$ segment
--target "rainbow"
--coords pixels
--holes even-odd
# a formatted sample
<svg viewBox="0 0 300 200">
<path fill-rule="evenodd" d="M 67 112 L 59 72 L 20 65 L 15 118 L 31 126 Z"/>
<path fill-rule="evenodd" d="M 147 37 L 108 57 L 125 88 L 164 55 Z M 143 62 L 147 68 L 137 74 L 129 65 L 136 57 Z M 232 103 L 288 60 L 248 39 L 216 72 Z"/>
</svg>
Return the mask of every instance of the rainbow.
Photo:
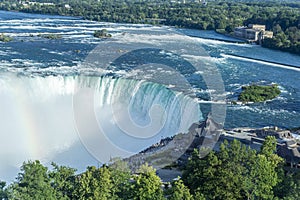
<svg viewBox="0 0 300 200">
<path fill-rule="evenodd" d="M 22 130 L 21 134 L 17 135 L 21 138 L 19 138 L 20 145 L 24 148 L 24 152 L 29 159 L 36 159 L 40 158 L 40 150 L 41 144 L 39 140 L 39 130 L 36 117 L 33 112 L 34 110 L 30 104 L 28 103 L 28 99 L 29 95 L 25 89 L 24 91 L 24 83 L 17 81 L 13 78 L 13 82 L 10 83 L 10 95 L 12 100 L 11 105 L 11 111 L 16 120 L 14 123 Z"/>
</svg>

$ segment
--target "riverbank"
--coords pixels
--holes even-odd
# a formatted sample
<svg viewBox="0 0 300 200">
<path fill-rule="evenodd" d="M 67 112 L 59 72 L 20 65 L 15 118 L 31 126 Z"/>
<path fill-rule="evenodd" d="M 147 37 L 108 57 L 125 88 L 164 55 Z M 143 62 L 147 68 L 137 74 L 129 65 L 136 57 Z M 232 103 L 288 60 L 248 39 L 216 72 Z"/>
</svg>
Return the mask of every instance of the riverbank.
<svg viewBox="0 0 300 200">
<path fill-rule="evenodd" d="M 205 4 L 187 1 L 183 4 L 176 2 L 163 2 L 158 3 L 154 2 L 149 3 L 139 2 L 112 2 L 104 0 L 103 2 L 92 1 L 86 3 L 75 1 L 67 1 L 56 3 L 36 3 L 19 2 L 15 3 L 5 2 L 0 3 L 0 9 L 5 10 L 12 10 L 30 13 L 46 14 L 68 16 L 81 16 L 85 19 L 90 20 L 106 22 L 140 24 L 144 24 L 163 25 L 181 27 L 192 29 L 205 30 L 224 30 L 227 32 L 233 32 L 234 27 L 240 26 L 244 24 L 254 23 L 259 20 L 261 24 L 265 25 L 271 30 L 281 24 L 280 30 L 289 38 L 299 32 L 298 25 L 298 21 L 295 21 L 300 14 L 297 6 L 287 4 L 270 2 L 251 3 L 231 2 L 229 3 L 209 2 L 209 4 Z M 294 9 L 293 17 L 289 17 L 290 9 Z M 292 45 L 297 43 L 297 38 L 290 41 Z M 298 51 L 294 47 L 287 50 L 297 52 Z M 256 13 L 264 13 L 263 17 Z M 286 20 L 289 20 L 289 24 L 286 26 Z M 236 19 L 240 19 L 233 22 L 231 19 Z M 280 41 L 285 44 L 289 42 Z M 274 42 L 278 45 L 278 40 Z M 268 16 L 267 20 L 264 16 Z"/>
<path fill-rule="evenodd" d="M 217 31 L 209 30 L 205 30 L 208 32 L 213 32 L 214 37 L 212 37 L 208 35 L 207 36 L 203 35 L 203 32 L 201 32 L 202 34 L 197 33 L 204 30 L 190 29 L 186 29 L 187 31 L 184 29 L 179 29 L 179 31 L 187 35 L 188 36 L 198 38 L 207 39 L 212 40 L 225 42 L 229 43 L 242 44 L 247 44 L 247 41 L 243 40 L 239 38 L 235 38 L 227 35 L 225 34 L 220 33 Z"/>
<path fill-rule="evenodd" d="M 139 153 L 125 159 L 129 164 L 131 170 L 136 171 L 140 165 L 146 162 L 158 169 L 173 170 L 176 172 L 184 166 L 185 166 L 195 149 L 198 149 L 200 153 L 200 157 L 204 157 L 211 151 L 219 151 L 221 144 L 226 140 L 229 142 L 237 140 L 248 147 L 259 152 L 267 136 L 272 136 L 276 138 L 277 144 L 277 154 L 285 159 L 286 164 L 293 168 L 300 168 L 300 154 L 299 150 L 300 146 L 300 129 L 292 129 L 294 130 L 283 129 L 273 126 L 258 128 L 254 128 L 242 127 L 230 129 L 223 129 L 222 125 L 218 124 L 209 116 L 205 121 L 194 123 L 190 128 L 188 133 L 183 134 L 181 133 L 170 138 L 166 138 L 142 151 Z M 174 175 L 164 176 L 160 177 L 168 181 L 178 177 L 178 173 Z"/>
</svg>

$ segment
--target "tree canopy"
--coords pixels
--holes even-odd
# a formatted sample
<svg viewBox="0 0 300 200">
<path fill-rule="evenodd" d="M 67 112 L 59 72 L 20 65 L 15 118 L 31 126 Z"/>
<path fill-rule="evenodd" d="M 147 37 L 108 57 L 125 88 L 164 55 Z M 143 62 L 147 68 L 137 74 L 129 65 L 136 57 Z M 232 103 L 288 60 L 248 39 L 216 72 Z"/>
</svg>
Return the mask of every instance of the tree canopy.
<svg viewBox="0 0 300 200">
<path fill-rule="evenodd" d="M 177 179 L 170 183 L 162 183 L 161 179 L 156 175 L 156 170 L 152 167 L 146 164 L 141 166 L 136 173 L 131 173 L 126 163 L 121 160 L 117 160 L 111 165 L 104 165 L 99 168 L 93 167 L 88 167 L 86 171 L 79 174 L 75 174 L 76 170 L 70 167 L 62 166 L 52 163 L 52 169 L 49 170 L 38 161 L 29 161 L 24 163 L 21 168 L 21 171 L 14 182 L 7 186 L 5 182 L 0 182 L 0 199 L 51 199 L 55 200 L 84 199 L 92 200 L 101 199 L 127 199 L 150 200 L 154 199 L 163 200 L 167 199 L 174 200 L 189 200 L 222 199 L 298 199 L 300 195 L 300 174 L 296 172 L 284 172 L 284 165 L 283 159 L 276 154 L 276 138 L 268 136 L 262 146 L 260 151 L 253 150 L 236 140 L 230 142 L 224 141 L 217 152 L 211 151 L 206 157 L 202 158 L 199 155 L 199 151 L 195 149 L 184 169 L 182 177 Z"/>
<path fill-rule="evenodd" d="M 279 89 L 277 85 L 265 85 L 267 86 L 261 85 L 251 85 L 249 86 L 244 86 L 242 87 L 242 91 L 238 98 L 239 101 L 246 102 L 261 102 L 274 99 L 275 98 L 280 95 L 281 91 Z"/>
<path fill-rule="evenodd" d="M 192 1 L 186 0 L 186 4 L 181 1 L 139 0 L 134 1 L 124 0 L 116 0 L 112 1 L 108 0 L 86 0 L 82 1 L 74 0 L 35 0 L 40 3 L 29 4 L 24 1 L 12 0 L 7 1 L 0 1 L 0 10 L 16 10 L 24 12 L 74 16 L 80 16 L 85 19 L 99 21 L 125 23 L 143 23 L 158 24 L 204 30 L 221 30 L 231 32 L 238 26 L 245 26 L 249 24 L 259 24 L 266 25 L 267 30 L 274 31 L 274 37 L 265 39 L 263 43 L 264 47 L 282 50 L 300 54 L 300 2 L 272 1 L 259 1 L 241 0 L 237 1 L 229 0 L 223 1 L 219 0 L 215 1 L 210 1 L 205 5 L 196 1 Z M 101 36 L 100 32 L 94 33 Z M 50 2 L 54 4 L 43 4 Z"/>
<path fill-rule="evenodd" d="M 184 183 L 190 188 L 192 194 L 200 193 L 209 199 L 271 199 L 275 196 L 273 190 L 281 181 L 278 175 L 278 167 L 283 160 L 274 153 L 276 149 L 276 139 L 273 137 L 267 137 L 261 151 L 257 152 L 241 144 L 239 141 L 235 140 L 231 143 L 225 142 L 221 144 L 219 152 L 210 152 L 206 158 L 202 159 L 199 158 L 199 152 L 195 150 L 185 169 L 183 176 Z"/>
</svg>

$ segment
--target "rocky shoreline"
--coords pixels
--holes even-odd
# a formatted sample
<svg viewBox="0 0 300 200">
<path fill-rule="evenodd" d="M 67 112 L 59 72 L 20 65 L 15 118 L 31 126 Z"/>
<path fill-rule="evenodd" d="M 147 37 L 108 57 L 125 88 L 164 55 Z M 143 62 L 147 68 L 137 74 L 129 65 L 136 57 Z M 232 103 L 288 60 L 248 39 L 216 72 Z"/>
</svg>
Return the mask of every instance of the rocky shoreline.
<svg viewBox="0 0 300 200">
<path fill-rule="evenodd" d="M 134 172 L 143 164 L 147 163 L 157 169 L 157 174 L 167 174 L 166 170 L 178 172 L 185 165 L 195 148 L 201 151 L 199 157 L 204 157 L 211 151 L 218 151 L 220 145 L 224 140 L 231 141 L 235 139 L 255 150 L 259 150 L 267 136 L 274 136 L 277 140 L 277 154 L 284 158 L 286 162 L 291 168 L 300 167 L 300 140 L 296 136 L 300 135 L 300 129 L 290 130 L 286 130 L 275 127 L 253 128 L 245 128 L 223 129 L 222 125 L 219 124 L 214 121 L 210 115 L 205 121 L 192 124 L 188 133 L 183 134 L 181 133 L 169 138 L 164 138 L 159 142 L 136 154 L 130 157 L 125 159 L 128 163 L 131 170 Z M 177 177 L 168 177 L 167 180 Z M 172 173 L 178 176 L 179 173 Z"/>
<path fill-rule="evenodd" d="M 214 146 L 217 142 L 221 134 L 222 126 L 213 121 L 213 119 L 209 116 L 205 121 L 192 124 L 190 128 L 188 133 L 181 133 L 176 135 L 172 137 L 165 138 L 161 140 L 157 143 L 138 153 L 130 157 L 125 159 L 129 164 L 132 171 L 136 171 L 141 164 L 147 163 L 157 169 L 177 167 L 179 168 L 185 164 L 193 151 L 196 148 L 200 149 L 201 148 L 213 149 Z"/>
</svg>

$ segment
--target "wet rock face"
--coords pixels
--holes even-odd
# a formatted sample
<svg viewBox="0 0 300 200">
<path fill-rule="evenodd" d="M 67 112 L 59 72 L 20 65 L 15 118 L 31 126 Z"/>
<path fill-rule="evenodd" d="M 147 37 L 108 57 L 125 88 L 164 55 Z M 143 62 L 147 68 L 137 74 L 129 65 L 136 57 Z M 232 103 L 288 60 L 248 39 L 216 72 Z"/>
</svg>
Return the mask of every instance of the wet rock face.
<svg viewBox="0 0 300 200">
<path fill-rule="evenodd" d="M 213 149 L 215 145 L 219 138 L 222 129 L 222 125 L 218 124 L 209 115 L 205 121 L 195 123 L 189 128 L 189 132 L 184 134 L 180 133 L 172 137 L 166 138 L 135 155 L 125 159 L 129 164 L 130 167 L 133 172 L 137 170 L 141 164 L 147 163 L 153 166 L 157 169 L 164 168 L 170 166 L 174 166 L 179 167 L 185 165 L 188 159 L 195 148 L 199 149 L 202 148 L 209 150 L 202 153 L 208 152 Z M 201 155 L 202 157 L 206 155 Z"/>
</svg>

